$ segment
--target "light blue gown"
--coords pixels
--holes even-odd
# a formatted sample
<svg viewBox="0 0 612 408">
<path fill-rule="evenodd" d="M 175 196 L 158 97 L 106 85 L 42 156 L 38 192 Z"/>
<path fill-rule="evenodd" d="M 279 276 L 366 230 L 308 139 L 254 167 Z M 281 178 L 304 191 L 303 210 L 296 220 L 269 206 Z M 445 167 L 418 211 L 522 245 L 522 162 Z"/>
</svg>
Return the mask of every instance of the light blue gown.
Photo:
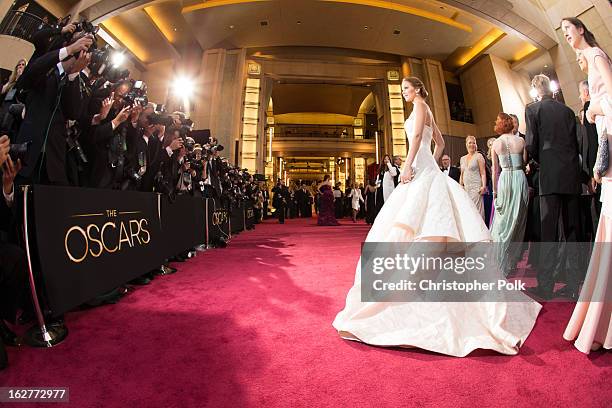
<svg viewBox="0 0 612 408">
<path fill-rule="evenodd" d="M 495 211 L 491 229 L 492 239 L 496 244 L 498 262 L 505 277 L 517 266 L 521 253 L 521 245 L 517 244 L 523 241 L 525 232 L 528 204 L 528 184 L 523 168 L 522 154 L 509 154 L 509 148 L 506 144 L 505 149 L 507 153 L 499 156 L 501 171 L 497 188 L 497 197 L 494 201 Z"/>
</svg>

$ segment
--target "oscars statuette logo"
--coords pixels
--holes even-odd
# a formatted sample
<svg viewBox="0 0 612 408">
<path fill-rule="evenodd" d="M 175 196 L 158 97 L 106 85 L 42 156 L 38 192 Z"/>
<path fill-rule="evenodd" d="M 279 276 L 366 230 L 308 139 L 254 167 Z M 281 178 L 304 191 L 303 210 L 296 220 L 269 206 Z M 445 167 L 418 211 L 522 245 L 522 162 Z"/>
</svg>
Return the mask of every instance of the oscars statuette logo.
<svg viewBox="0 0 612 408">
<path fill-rule="evenodd" d="M 121 212 L 115 209 L 96 214 L 81 214 L 72 216 L 72 218 L 102 218 L 86 225 L 73 225 L 66 232 L 64 241 L 65 253 L 72 262 L 81 263 L 89 256 L 97 258 L 105 253 L 110 254 L 137 246 L 144 246 L 150 243 L 151 235 L 148 230 L 149 220 L 139 217 L 140 211 L 129 211 Z"/>
<path fill-rule="evenodd" d="M 248 218 L 249 219 L 254 217 L 254 210 L 252 208 L 248 208 L 246 212 L 246 218 Z"/>
</svg>

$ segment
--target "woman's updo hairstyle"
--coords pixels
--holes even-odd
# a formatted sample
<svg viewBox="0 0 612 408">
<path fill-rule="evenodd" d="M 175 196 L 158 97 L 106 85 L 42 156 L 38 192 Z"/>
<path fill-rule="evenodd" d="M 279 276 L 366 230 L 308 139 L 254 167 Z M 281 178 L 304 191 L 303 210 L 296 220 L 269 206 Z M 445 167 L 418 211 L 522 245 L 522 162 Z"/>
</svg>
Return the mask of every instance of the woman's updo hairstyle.
<svg viewBox="0 0 612 408">
<path fill-rule="evenodd" d="M 402 80 L 411 84 L 415 89 L 418 95 L 419 95 L 424 99 L 428 97 L 428 92 L 425 87 L 423 83 L 419 78 L 415 77 L 406 77 Z"/>
<path fill-rule="evenodd" d="M 501 111 L 496 118 L 496 122 L 494 128 L 494 132 L 499 135 L 510 133 L 514 128 L 514 124 L 511 116 Z"/>
</svg>

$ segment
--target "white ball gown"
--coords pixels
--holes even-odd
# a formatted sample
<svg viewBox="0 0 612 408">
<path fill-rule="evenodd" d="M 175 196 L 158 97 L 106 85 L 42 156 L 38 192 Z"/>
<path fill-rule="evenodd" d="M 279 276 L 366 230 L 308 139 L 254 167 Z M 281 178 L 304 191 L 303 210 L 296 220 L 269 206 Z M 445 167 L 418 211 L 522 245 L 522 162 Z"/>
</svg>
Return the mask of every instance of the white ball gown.
<svg viewBox="0 0 612 408">
<path fill-rule="evenodd" d="M 525 295 L 522 302 L 361 302 L 361 258 L 356 269 L 355 283 L 348 293 L 345 307 L 336 317 L 332 325 L 343 338 L 380 346 L 415 347 L 443 354 L 462 357 L 477 349 L 488 349 L 510 355 L 516 354 L 535 324 L 541 305 Z M 382 208 L 366 238 L 366 242 L 476 242 L 491 241 L 491 237 L 481 215 L 468 195 L 460 185 L 440 170 L 431 151 L 433 129 L 426 125 L 423 131 L 421 144 L 414 160 L 415 176 L 411 182 L 398 185 Z M 414 124 L 414 113 L 405 121 L 405 132 L 412 139 Z"/>
</svg>

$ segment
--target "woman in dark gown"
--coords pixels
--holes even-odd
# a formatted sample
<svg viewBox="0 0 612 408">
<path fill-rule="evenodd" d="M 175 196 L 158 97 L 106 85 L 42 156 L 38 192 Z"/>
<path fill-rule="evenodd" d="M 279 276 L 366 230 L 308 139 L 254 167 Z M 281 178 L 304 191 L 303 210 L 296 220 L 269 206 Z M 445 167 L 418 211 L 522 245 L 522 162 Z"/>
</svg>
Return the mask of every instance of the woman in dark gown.
<svg viewBox="0 0 612 408">
<path fill-rule="evenodd" d="M 330 180 L 330 176 L 326 175 L 323 182 L 319 186 L 320 197 L 319 210 L 317 225 L 331 226 L 340 225 L 335 217 L 334 196 Z"/>
</svg>

